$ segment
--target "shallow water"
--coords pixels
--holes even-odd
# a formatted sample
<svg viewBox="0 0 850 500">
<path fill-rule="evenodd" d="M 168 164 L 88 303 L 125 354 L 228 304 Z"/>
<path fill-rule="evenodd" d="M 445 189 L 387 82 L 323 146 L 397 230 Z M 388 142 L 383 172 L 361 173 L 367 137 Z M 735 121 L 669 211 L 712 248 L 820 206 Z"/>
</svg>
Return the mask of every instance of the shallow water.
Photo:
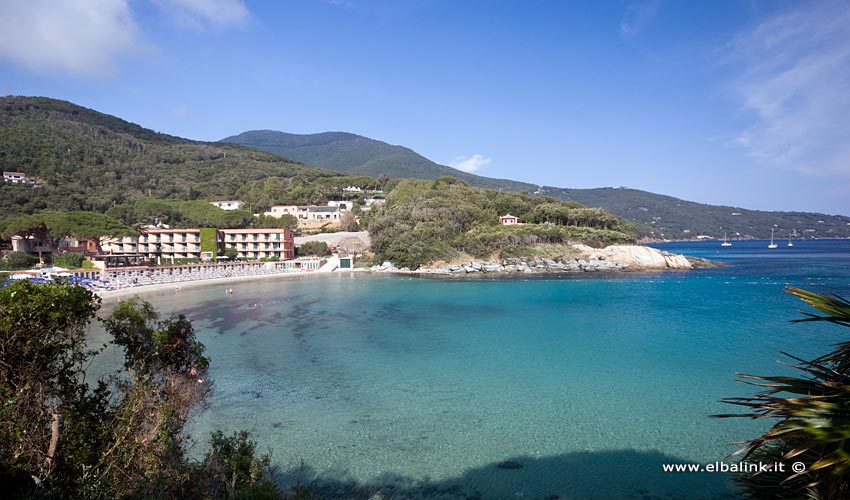
<svg viewBox="0 0 850 500">
<path fill-rule="evenodd" d="M 323 485 L 326 497 L 368 498 L 379 486 L 396 498 L 679 498 L 725 498 L 735 494 L 725 474 L 663 474 L 661 463 L 719 461 L 737 448 L 729 443 L 756 436 L 764 427 L 745 419 L 711 419 L 708 415 L 735 410 L 717 400 L 753 391 L 735 382 L 735 371 L 772 375 L 788 369 L 777 364 L 780 349 L 805 357 L 824 352 L 840 328 L 790 323 L 804 304 L 781 290 L 789 284 L 819 291 L 850 292 L 850 241 L 804 242 L 771 254 L 757 243 L 741 242 L 720 250 L 719 243 L 661 245 L 663 249 L 730 262 L 730 267 L 687 272 L 499 280 L 448 280 L 356 274 L 226 285 L 148 295 L 163 313 L 184 312 L 193 320 L 211 358 L 215 391 L 208 409 L 196 417 L 190 428 L 199 441 L 212 430 L 249 429 L 262 448 L 271 447 L 284 484 L 311 483 Z"/>
</svg>

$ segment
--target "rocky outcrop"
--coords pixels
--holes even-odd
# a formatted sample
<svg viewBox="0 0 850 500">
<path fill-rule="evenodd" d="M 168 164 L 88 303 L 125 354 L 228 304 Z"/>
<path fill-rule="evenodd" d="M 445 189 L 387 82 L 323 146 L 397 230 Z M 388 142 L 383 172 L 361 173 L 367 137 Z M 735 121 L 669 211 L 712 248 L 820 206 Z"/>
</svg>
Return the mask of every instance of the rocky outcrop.
<svg viewBox="0 0 850 500">
<path fill-rule="evenodd" d="M 585 251 L 590 250 L 590 258 L 611 261 L 626 264 L 632 269 L 689 269 L 693 267 L 690 262 L 685 256 L 661 251 L 650 247 L 633 245 L 613 245 L 599 250 L 594 250 L 584 246 L 576 248 Z"/>
<path fill-rule="evenodd" d="M 386 262 L 379 266 L 373 266 L 371 271 L 402 272 L 413 272 L 426 274 L 457 275 L 503 273 L 577 272 L 605 272 L 702 268 L 717 265 L 705 259 L 692 258 L 677 254 L 673 254 L 648 247 L 632 245 L 614 245 L 601 249 L 596 249 L 583 245 L 572 245 L 577 251 L 575 258 L 567 260 L 508 258 L 497 261 L 477 261 L 421 268 L 416 271 L 395 268 L 392 263 Z"/>
</svg>

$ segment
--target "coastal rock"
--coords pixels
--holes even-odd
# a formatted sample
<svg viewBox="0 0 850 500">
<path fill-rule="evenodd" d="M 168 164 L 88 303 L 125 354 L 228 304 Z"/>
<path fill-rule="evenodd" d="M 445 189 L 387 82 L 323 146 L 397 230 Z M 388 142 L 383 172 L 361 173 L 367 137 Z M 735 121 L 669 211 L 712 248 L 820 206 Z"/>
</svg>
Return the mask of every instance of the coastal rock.
<svg viewBox="0 0 850 500">
<path fill-rule="evenodd" d="M 671 254 L 649 247 L 633 245 L 612 245 L 599 250 L 591 250 L 588 254 L 588 258 L 593 260 L 611 262 L 629 267 L 633 269 L 691 269 L 692 265 L 685 256 Z M 590 247 L 574 245 L 579 250 L 586 251 Z"/>
<path fill-rule="evenodd" d="M 635 270 L 683 269 L 711 267 L 718 265 L 710 261 L 663 252 L 653 248 L 633 245 L 613 245 L 599 250 L 580 244 L 572 245 L 580 252 L 576 259 L 561 262 L 546 258 L 529 259 L 517 258 L 506 258 L 499 261 L 473 261 L 460 264 L 449 264 L 434 268 L 422 268 L 417 272 L 433 274 L 449 274 L 456 275 L 497 273 L 594 272 L 605 272 Z M 373 266 L 372 270 L 382 271 L 399 272 L 391 262 L 385 262 L 380 266 Z M 405 268 L 401 272 L 410 271 Z"/>
<path fill-rule="evenodd" d="M 667 267 L 675 269 L 688 269 L 692 268 L 692 264 L 684 255 L 665 253 L 664 256 L 667 266 Z"/>
</svg>

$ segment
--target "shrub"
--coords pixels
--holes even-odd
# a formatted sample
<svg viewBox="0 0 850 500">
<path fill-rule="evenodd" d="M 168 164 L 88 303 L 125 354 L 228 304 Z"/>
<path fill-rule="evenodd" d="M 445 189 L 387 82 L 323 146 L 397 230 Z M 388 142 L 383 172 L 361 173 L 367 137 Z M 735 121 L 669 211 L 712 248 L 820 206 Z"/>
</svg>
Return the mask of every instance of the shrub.
<svg viewBox="0 0 850 500">
<path fill-rule="evenodd" d="M 331 255 L 331 251 L 327 243 L 320 241 L 311 241 L 305 243 L 298 247 L 296 247 L 296 252 L 297 256 L 327 256 Z"/>
<path fill-rule="evenodd" d="M 11 270 L 28 269 L 35 265 L 38 261 L 38 257 L 29 254 L 24 252 L 10 252 L 2 261 L 2 267 Z"/>
<path fill-rule="evenodd" d="M 81 498 L 94 499 L 131 498 L 278 499 L 283 497 L 269 478 L 269 455 L 256 456 L 256 446 L 245 431 L 226 438 L 221 432 L 212 434 L 210 452 L 202 463 L 193 463 L 188 456 L 189 441 L 183 430 L 191 410 L 203 402 L 211 387 L 206 374 L 209 362 L 189 320 L 181 315 L 162 320 L 151 304 L 138 298 L 119 303 L 103 324 L 113 343 L 123 354 L 123 369 L 97 384 L 85 372 L 98 352 L 87 347 L 86 330 L 100 306 L 100 300 L 85 288 L 64 283 L 37 285 L 23 280 L 0 289 L 0 404 L 0 477 L 4 498 Z"/>
<path fill-rule="evenodd" d="M 54 257 L 53 261 L 54 265 L 61 267 L 72 269 L 78 269 L 82 267 L 85 260 L 85 255 L 78 253 L 68 252 Z"/>
</svg>

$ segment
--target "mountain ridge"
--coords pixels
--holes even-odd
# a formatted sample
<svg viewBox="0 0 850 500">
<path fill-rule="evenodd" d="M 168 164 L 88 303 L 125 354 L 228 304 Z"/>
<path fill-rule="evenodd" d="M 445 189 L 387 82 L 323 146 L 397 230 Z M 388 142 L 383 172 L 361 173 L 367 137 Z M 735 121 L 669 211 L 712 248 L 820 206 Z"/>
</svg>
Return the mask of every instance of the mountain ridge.
<svg viewBox="0 0 850 500">
<path fill-rule="evenodd" d="M 102 212 L 112 206 L 143 197 L 198 199 L 213 197 L 229 197 L 248 182 L 273 176 L 314 178 L 332 176 L 337 174 L 241 145 L 197 141 L 159 133 L 122 119 L 65 101 L 42 97 L 8 96 L 0 98 L 0 164 L 4 170 L 19 171 L 39 180 L 37 185 L 0 184 L 0 219 L 47 210 L 92 210 Z"/>
<path fill-rule="evenodd" d="M 519 181 L 487 178 L 440 165 L 408 148 L 345 132 L 325 132 L 314 134 L 293 134 L 270 130 L 254 130 L 235 135 L 222 140 L 256 148 L 322 167 L 351 174 L 378 177 L 383 174 L 398 178 L 434 179 L 446 175 L 451 175 L 473 186 L 512 191 L 532 191 L 592 207 L 598 207 L 638 224 L 642 237 L 649 239 L 693 239 L 700 235 L 721 238 L 725 229 L 731 237 L 750 238 L 768 238 L 771 227 L 801 237 L 850 237 L 850 217 L 798 211 L 765 211 L 700 203 L 630 188 L 600 188 L 578 189 L 536 185 Z"/>
<path fill-rule="evenodd" d="M 20 171 L 39 182 L 35 185 L 0 183 L 0 219 L 48 210 L 93 210 L 103 212 L 115 205 L 146 197 L 185 199 L 229 198 L 249 183 L 275 177 L 310 180 L 339 175 L 330 169 L 321 169 L 248 146 L 230 143 L 196 141 L 157 132 L 120 118 L 53 98 L 9 96 L 0 98 L 0 164 L 5 171 Z M 638 224 L 644 238 L 692 239 L 701 234 L 720 238 L 726 230 L 730 237 L 767 238 L 774 227 L 778 236 L 850 238 L 850 217 L 804 212 L 768 212 L 702 204 L 639 190 L 610 188 L 576 189 L 537 186 L 533 184 L 478 176 L 442 166 L 402 146 L 396 146 L 346 132 L 331 132 L 319 135 L 288 135 L 310 154 L 346 168 L 332 169 L 360 176 L 363 172 L 351 171 L 351 165 L 377 168 L 393 177 L 432 179 L 449 174 L 473 186 L 512 191 L 532 191 L 606 210 Z M 273 130 L 270 137 L 280 137 Z M 324 147 L 342 144 L 346 147 Z"/>
<path fill-rule="evenodd" d="M 430 180 L 449 175 L 476 187 L 514 191 L 535 191 L 538 185 L 524 182 L 478 176 L 436 163 L 409 148 L 346 132 L 324 132 L 313 134 L 295 134 L 265 129 L 248 131 L 223 139 L 219 142 L 240 144 L 320 167 L 353 175 L 363 175 L 378 178 L 382 175 L 398 178 L 414 178 Z"/>
</svg>

